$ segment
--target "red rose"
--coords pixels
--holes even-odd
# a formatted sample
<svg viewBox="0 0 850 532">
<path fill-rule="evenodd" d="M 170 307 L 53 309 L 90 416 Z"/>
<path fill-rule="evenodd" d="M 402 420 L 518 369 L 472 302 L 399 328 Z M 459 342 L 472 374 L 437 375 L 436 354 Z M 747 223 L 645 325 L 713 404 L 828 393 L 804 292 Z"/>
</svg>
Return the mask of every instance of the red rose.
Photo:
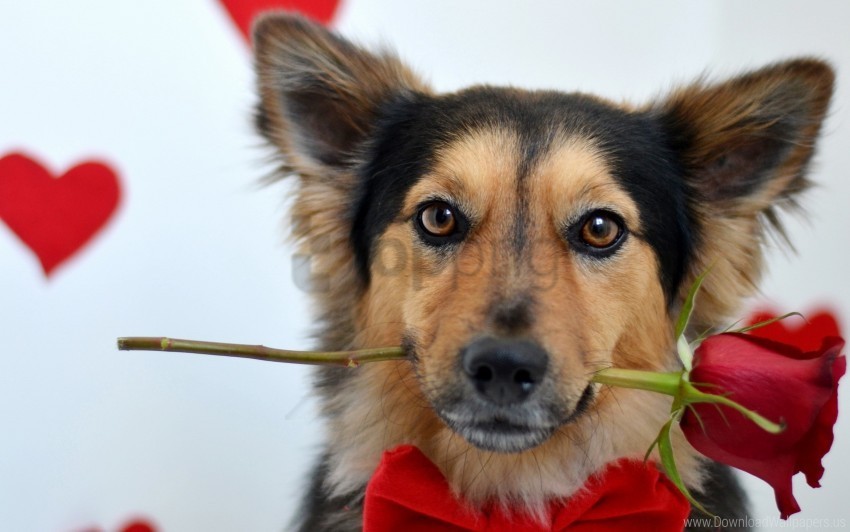
<svg viewBox="0 0 850 532">
<path fill-rule="evenodd" d="M 819 350 L 804 352 L 795 347 L 746 334 L 728 333 L 709 337 L 695 350 L 690 380 L 695 387 L 704 392 L 725 396 L 773 421 L 779 421 L 786 427 L 780 434 L 770 434 L 730 407 L 707 403 L 697 403 L 689 406 L 682 417 L 681 426 L 687 439 L 696 450 L 710 458 L 750 473 L 768 482 L 774 489 L 778 507 L 783 519 L 800 510 L 792 492 L 792 475 L 803 471 L 810 486 L 817 487 L 824 471 L 821 460 L 831 447 L 833 440 L 833 426 L 837 418 L 837 385 L 846 368 L 846 359 L 840 354 L 845 342 L 836 336 L 824 339 Z"/>
<path fill-rule="evenodd" d="M 824 338 L 832 336 L 839 337 L 841 334 L 838 319 L 835 313 L 827 309 L 815 309 L 805 312 L 805 320 L 795 316 L 779 320 L 751 330 L 749 334 L 760 337 L 791 345 L 805 351 L 817 349 Z M 755 325 L 777 318 L 778 312 L 767 310 L 761 310 L 751 315 L 746 321 L 746 325 Z"/>
</svg>

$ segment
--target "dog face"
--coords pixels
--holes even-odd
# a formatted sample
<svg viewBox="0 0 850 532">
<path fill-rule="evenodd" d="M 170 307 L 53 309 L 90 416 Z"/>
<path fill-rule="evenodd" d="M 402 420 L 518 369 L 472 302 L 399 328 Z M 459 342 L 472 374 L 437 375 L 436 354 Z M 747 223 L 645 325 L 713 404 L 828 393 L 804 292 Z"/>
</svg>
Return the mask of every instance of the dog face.
<svg viewBox="0 0 850 532">
<path fill-rule="evenodd" d="M 263 19 L 254 30 L 260 93 L 258 128 L 283 156 L 282 172 L 299 176 L 293 231 L 309 256 L 324 324 L 323 347 L 340 349 L 404 344 L 410 361 L 324 373 L 319 382 L 334 435 L 335 481 L 344 487 L 367 479 L 381 451 L 397 443 L 415 442 L 440 465 L 455 487 L 470 497 L 517 496 L 530 500 L 567 492 L 574 487 L 563 481 L 564 460 L 583 463 L 573 476 L 578 483 L 608 460 L 645 451 L 666 411 L 664 400 L 591 385 L 592 372 L 607 366 L 675 370 L 671 324 L 694 277 L 711 267 L 693 325 L 700 328 L 719 324 L 753 290 L 760 271 L 764 220 L 776 224 L 775 207 L 790 202 L 806 185 L 805 172 L 830 98 L 833 74 L 825 63 L 808 59 L 777 64 L 716 85 L 694 84 L 646 106 L 630 108 L 585 95 L 480 87 L 442 96 L 434 93 L 391 54 L 373 54 L 297 17 L 276 16 Z M 468 468 L 451 457 L 478 453 L 500 474 L 465 485 Z"/>
<path fill-rule="evenodd" d="M 476 88 L 450 97 L 437 98 L 411 128 L 419 133 L 420 154 L 392 150 L 393 157 L 427 162 L 418 177 L 405 182 L 404 190 L 388 190 L 388 185 L 410 177 L 381 171 L 397 166 L 376 160 L 374 172 L 384 183 L 372 183 L 374 198 L 365 199 L 364 210 L 390 208 L 387 218 L 361 228 L 376 235 L 363 246 L 368 249 L 369 304 L 380 311 L 369 322 L 377 327 L 394 301 L 424 396 L 445 423 L 477 448 L 515 453 L 536 446 L 594 402 L 595 388 L 588 383 L 594 371 L 612 365 L 664 368 L 669 330 L 666 309 L 665 281 L 682 277 L 681 260 L 646 236 L 688 247 L 687 225 L 678 220 L 676 206 L 682 202 L 682 191 L 663 186 L 673 175 L 661 166 L 624 169 L 617 160 L 635 160 L 651 147 L 640 139 L 658 135 L 648 123 L 585 97 Z M 627 329 L 642 323 L 651 334 L 642 335 L 640 353 L 651 353 L 627 364 L 630 350 L 622 346 Z M 632 192 L 644 185 L 659 193 L 646 199 Z M 650 155 L 662 161 L 664 152 Z"/>
</svg>

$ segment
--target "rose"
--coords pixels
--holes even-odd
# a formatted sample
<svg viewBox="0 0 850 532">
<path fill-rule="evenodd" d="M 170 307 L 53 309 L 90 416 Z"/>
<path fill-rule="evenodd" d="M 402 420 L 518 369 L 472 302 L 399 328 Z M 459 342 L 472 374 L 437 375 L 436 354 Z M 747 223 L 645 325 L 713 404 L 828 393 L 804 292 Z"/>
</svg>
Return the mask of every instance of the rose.
<svg viewBox="0 0 850 532">
<path fill-rule="evenodd" d="M 817 488 L 824 469 L 820 462 L 832 445 L 834 424 L 837 418 L 837 382 L 845 372 L 846 360 L 840 354 L 844 342 L 838 337 L 825 338 L 819 350 L 804 352 L 792 346 L 745 334 L 726 334 L 708 337 L 695 349 L 689 380 L 699 391 L 721 395 L 769 419 L 781 420 L 784 430 L 777 435 L 767 432 L 730 407 L 714 403 L 692 403 L 685 409 L 680 425 L 686 437 L 693 447 L 707 457 L 750 473 L 768 482 L 774 489 L 777 503 L 783 519 L 800 510 L 792 492 L 792 476 L 803 471 L 810 486 Z"/>
<path fill-rule="evenodd" d="M 748 326 L 757 326 L 751 330 L 750 334 L 794 346 L 805 351 L 810 351 L 818 348 L 824 338 L 831 336 L 840 337 L 841 333 L 838 319 L 835 313 L 825 308 L 806 311 L 805 320 L 782 320 L 775 311 L 763 310 L 755 312 L 746 320 Z"/>
<path fill-rule="evenodd" d="M 705 272 L 691 286 L 675 326 L 676 347 L 683 369 L 668 374 L 621 368 L 609 368 L 598 371 L 592 379 L 597 383 L 652 391 L 673 396 L 670 418 L 650 446 L 646 458 L 656 447 L 663 469 L 671 480 L 696 508 L 708 513 L 690 493 L 679 473 L 674 457 L 670 432 L 677 422 L 692 446 L 707 457 L 748 472 L 768 482 L 773 487 L 782 519 L 801 510 L 793 496 L 791 478 L 802 471 L 811 487 L 818 487 L 824 471 L 821 461 L 833 443 L 833 427 L 837 418 L 837 386 L 846 369 L 846 359 L 840 354 L 845 342 L 838 336 L 837 323 L 829 314 L 815 330 L 829 333 L 818 350 L 808 351 L 813 324 L 807 324 L 804 332 L 789 332 L 780 322 L 794 313 L 768 319 L 734 331 L 689 341 L 685 336 Z M 778 333 L 801 348 L 756 336 L 773 335 Z"/>
<path fill-rule="evenodd" d="M 640 389 L 673 396 L 670 417 L 651 444 L 645 458 L 657 447 L 661 465 L 669 478 L 693 506 L 708 513 L 690 493 L 677 469 L 672 448 L 671 429 L 678 422 L 692 446 L 708 457 L 748 472 L 765 480 L 774 488 L 779 509 L 783 518 L 799 511 L 791 486 L 791 476 L 803 471 L 811 487 L 817 487 L 824 471 L 821 461 L 832 445 L 834 424 L 837 418 L 837 386 L 846 369 L 846 362 L 840 352 L 845 342 L 839 337 L 837 322 L 832 315 L 821 311 L 801 330 L 790 331 L 779 322 L 793 313 L 761 321 L 738 330 L 689 341 L 685 336 L 697 293 L 706 274 L 702 274 L 692 285 L 675 326 L 676 347 L 682 366 L 681 370 L 664 373 L 622 368 L 605 368 L 594 373 L 592 380 L 598 384 Z M 354 368 L 363 362 L 406 358 L 405 350 L 400 347 L 379 348 L 336 352 L 306 352 L 272 349 L 266 347 L 161 338 L 130 337 L 117 339 L 119 349 L 177 351 L 254 358 L 273 361 L 318 364 L 339 364 Z M 808 351 L 812 337 L 826 336 L 819 350 Z M 763 335 L 792 342 L 798 347 L 756 337 Z"/>
</svg>

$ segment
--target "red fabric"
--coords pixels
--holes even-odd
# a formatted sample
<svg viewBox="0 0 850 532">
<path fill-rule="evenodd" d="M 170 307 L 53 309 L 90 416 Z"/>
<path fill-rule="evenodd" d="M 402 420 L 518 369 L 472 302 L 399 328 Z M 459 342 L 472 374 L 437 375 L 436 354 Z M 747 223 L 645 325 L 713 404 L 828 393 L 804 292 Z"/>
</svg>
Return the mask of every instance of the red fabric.
<svg viewBox="0 0 850 532">
<path fill-rule="evenodd" d="M 73 167 L 59 177 L 53 176 L 38 162 L 20 153 L 12 153 L 0 159 L 0 218 L 38 257 L 45 275 L 49 276 L 56 267 L 81 249 L 105 225 L 117 208 L 120 197 L 120 185 L 114 170 L 99 162 L 86 162 Z"/>
<path fill-rule="evenodd" d="M 690 509 L 689 503 L 672 483 L 651 464 L 630 460 L 622 460 L 608 466 L 602 474 L 589 480 L 582 492 L 569 499 L 550 503 L 550 518 L 548 523 L 540 523 L 530 516 L 519 513 L 506 513 L 497 508 L 476 511 L 466 506 L 452 494 L 446 480 L 436 466 L 415 447 L 402 446 L 384 453 L 381 462 L 367 487 L 364 511 L 364 532 L 438 532 L 483 531 L 539 532 L 568 530 L 572 532 L 618 532 L 625 530 L 682 531 Z"/>
<path fill-rule="evenodd" d="M 284 10 L 298 12 L 312 19 L 325 25 L 330 24 L 341 0 L 221 0 L 222 4 L 248 42 L 251 38 L 251 30 L 253 19 L 263 11 L 274 10 Z"/>
</svg>

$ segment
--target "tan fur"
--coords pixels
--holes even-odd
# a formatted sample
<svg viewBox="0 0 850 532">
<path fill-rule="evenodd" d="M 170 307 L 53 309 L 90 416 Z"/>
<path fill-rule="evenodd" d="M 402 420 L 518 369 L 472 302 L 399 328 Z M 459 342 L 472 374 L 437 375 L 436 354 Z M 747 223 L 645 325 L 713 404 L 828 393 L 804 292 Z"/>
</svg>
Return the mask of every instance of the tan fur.
<svg viewBox="0 0 850 532">
<path fill-rule="evenodd" d="M 358 285 L 353 257 L 348 246 L 350 220 L 349 203 L 357 184 L 352 168 L 356 163 L 357 153 L 347 153 L 348 160 L 344 165 L 328 166 L 310 156 L 304 145 L 308 141 L 291 120 L 285 119 L 287 111 L 281 92 L 297 91 L 300 79 L 290 80 L 282 76 L 281 72 L 299 72 L 306 68 L 337 90 L 335 97 L 347 107 L 343 115 L 349 126 L 361 136 L 368 135 L 377 106 L 394 91 L 407 90 L 428 93 L 430 89 L 389 51 L 374 54 L 348 44 L 304 20 L 295 19 L 289 24 L 280 24 L 277 15 L 265 15 L 254 25 L 254 39 L 261 104 L 272 123 L 266 127 L 273 142 L 284 156 L 279 174 L 297 173 L 302 179 L 291 212 L 293 238 L 298 242 L 298 254 L 310 257 L 311 277 L 314 281 L 313 292 L 320 314 L 324 320 L 331 323 L 323 337 L 324 343 L 339 348 L 352 347 L 351 338 L 355 333 L 354 319 L 349 310 L 358 304 L 358 294 L 352 287 Z"/>
<path fill-rule="evenodd" d="M 822 122 L 827 112 L 834 82 L 834 73 L 821 61 L 808 59 L 770 66 L 727 82 L 713 85 L 701 82 L 679 89 L 655 107 L 673 115 L 679 121 L 690 124 L 701 133 L 688 153 L 687 162 L 704 172 L 696 174 L 695 187 L 706 200 L 697 205 L 699 221 L 705 232 L 701 242 L 703 248 L 681 290 L 686 291 L 695 277 L 710 269 L 693 321 L 696 330 L 724 323 L 739 310 L 744 299 L 754 294 L 763 271 L 763 249 L 766 227 L 785 235 L 775 209 L 783 207 L 795 207 L 799 193 L 807 188 L 806 172 Z M 717 191 L 725 189 L 729 177 L 711 168 L 720 156 L 741 145 L 772 134 L 771 130 L 781 118 L 796 117 L 799 128 L 788 141 L 795 146 L 783 159 L 773 178 L 756 193 L 729 197 L 717 197 Z"/>
<path fill-rule="evenodd" d="M 441 467 L 455 491 L 474 503 L 495 499 L 505 502 L 520 500 L 531 510 L 540 512 L 546 499 L 569 496 L 607 463 L 622 456 L 640 457 L 648 448 L 669 411 L 669 401 L 651 394 L 618 389 L 604 390 L 592 407 L 592 413 L 565 427 L 544 444 L 523 454 L 502 454 L 478 450 L 444 426 L 427 405 L 430 399 L 458 377 L 455 362 L 458 352 L 473 336 L 488 331 L 487 316 L 493 297 L 510 297 L 512 291 L 533 290 L 536 300 L 536 319 L 531 335 L 554 355 L 552 370 L 564 396 L 574 405 L 595 370 L 610 366 L 665 370 L 670 369 L 670 326 L 651 248 L 635 237 L 612 263 L 597 267 L 565 249 L 563 240 L 553 229 L 552 221 L 567 219 L 591 208 L 608 208 L 622 214 L 637 235 L 640 231 L 636 206 L 616 184 L 592 144 L 581 138 L 567 139 L 528 176 L 533 252 L 539 263 L 548 262 L 540 279 L 510 265 L 508 245 L 516 201 L 517 142 L 505 131 L 479 131 L 451 145 L 440 157 L 433 171 L 409 191 L 402 217 L 382 237 L 370 287 L 358 308 L 362 347 L 399 344 L 405 331 L 413 330 L 423 347 L 416 377 L 405 363 L 363 367 L 345 395 L 336 400 L 335 407 L 346 410 L 329 432 L 339 435 L 331 476 L 341 494 L 368 479 L 384 449 L 403 443 L 415 443 Z M 480 220 L 455 260 L 446 267 L 418 244 L 408 221 L 421 201 L 434 197 L 450 198 Z M 680 468 L 690 483 L 698 484 L 698 461 L 689 446 L 677 434 Z M 631 294 L 627 299 L 610 294 Z"/>
<path fill-rule="evenodd" d="M 368 134 L 378 107 L 389 95 L 403 88 L 412 91 L 429 92 L 429 88 L 389 51 L 373 54 L 351 45 L 305 21 L 285 25 L 277 24 L 274 16 L 267 16 L 259 19 L 254 28 L 255 49 L 263 51 L 256 56 L 260 96 L 271 117 L 284 117 L 287 112 L 285 99 L 281 97 L 281 91 L 297 91 L 307 84 L 298 78 L 281 78 L 279 72 L 297 72 L 307 68 L 312 76 L 317 77 L 335 90 L 330 101 L 344 102 L 346 112 L 341 115 L 345 120 L 345 125 L 361 136 Z M 279 119 L 270 129 L 275 141 L 290 154 L 289 163 L 300 170 L 307 161 L 291 155 L 305 153 L 303 144 L 307 139 L 300 139 L 287 121 Z M 321 171 L 314 175 L 322 175 Z"/>
<path fill-rule="evenodd" d="M 458 352 L 476 336 L 497 331 L 491 309 L 520 296 L 533 299 L 534 318 L 524 332 L 549 352 L 553 389 L 548 391 L 565 409 L 574 408 L 594 371 L 609 366 L 663 370 L 675 369 L 671 323 L 694 277 L 712 267 L 695 312 L 695 329 L 722 324 L 754 290 L 761 271 L 765 221 L 776 224 L 775 207 L 788 203 L 806 186 L 805 173 L 830 96 L 833 76 L 828 66 L 812 59 L 778 64 L 720 84 L 696 83 L 646 107 L 622 106 L 629 111 L 650 113 L 667 131 L 681 162 L 696 238 L 689 270 L 669 303 L 659 280 L 660 267 L 646 237 L 637 205 L 613 177 L 606 154 L 581 134 L 554 138 L 545 153 L 520 175 L 524 156 L 514 130 L 481 126 L 452 138 L 440 148 L 429 171 L 407 193 L 400 213 L 375 241 L 368 283 L 359 277 L 350 238 L 359 183 L 356 169 L 365 159 L 379 106 L 397 95 L 432 94 L 392 53 L 372 54 L 295 16 L 264 18 L 255 29 L 261 108 L 260 129 L 283 156 L 281 172 L 298 174 L 299 186 L 293 209 L 293 231 L 303 254 L 310 256 L 324 347 L 339 349 L 399 345 L 406 336 L 415 341 L 418 360 L 365 365 L 348 374 L 321 404 L 328 423 L 328 488 L 337 496 L 361 493 L 384 451 L 403 442 L 416 445 L 438 465 L 456 492 L 475 505 L 491 499 L 541 515 L 546 499 L 570 496 L 607 463 L 623 457 L 641 458 L 669 414 L 670 400 L 656 394 L 619 388 L 600 389 L 588 412 L 557 430 L 547 441 L 524 452 L 507 454 L 479 450 L 448 428 L 433 410 L 434 401 L 462 377 L 457 367 Z M 617 254 L 596 262 L 572 251 L 561 233 L 564 224 L 597 207 L 613 211 L 624 219 L 630 235 Z M 421 243 L 412 224 L 422 201 L 450 200 L 472 219 L 470 232 L 448 259 Z M 673 444 L 684 481 L 695 490 L 700 488 L 700 460 L 676 428 Z M 776 147 L 770 142 L 790 144 L 760 183 L 736 181 Z M 515 223 L 524 218 L 523 246 L 517 246 Z M 534 102 L 535 94 L 511 89 L 511 97 Z"/>
</svg>

